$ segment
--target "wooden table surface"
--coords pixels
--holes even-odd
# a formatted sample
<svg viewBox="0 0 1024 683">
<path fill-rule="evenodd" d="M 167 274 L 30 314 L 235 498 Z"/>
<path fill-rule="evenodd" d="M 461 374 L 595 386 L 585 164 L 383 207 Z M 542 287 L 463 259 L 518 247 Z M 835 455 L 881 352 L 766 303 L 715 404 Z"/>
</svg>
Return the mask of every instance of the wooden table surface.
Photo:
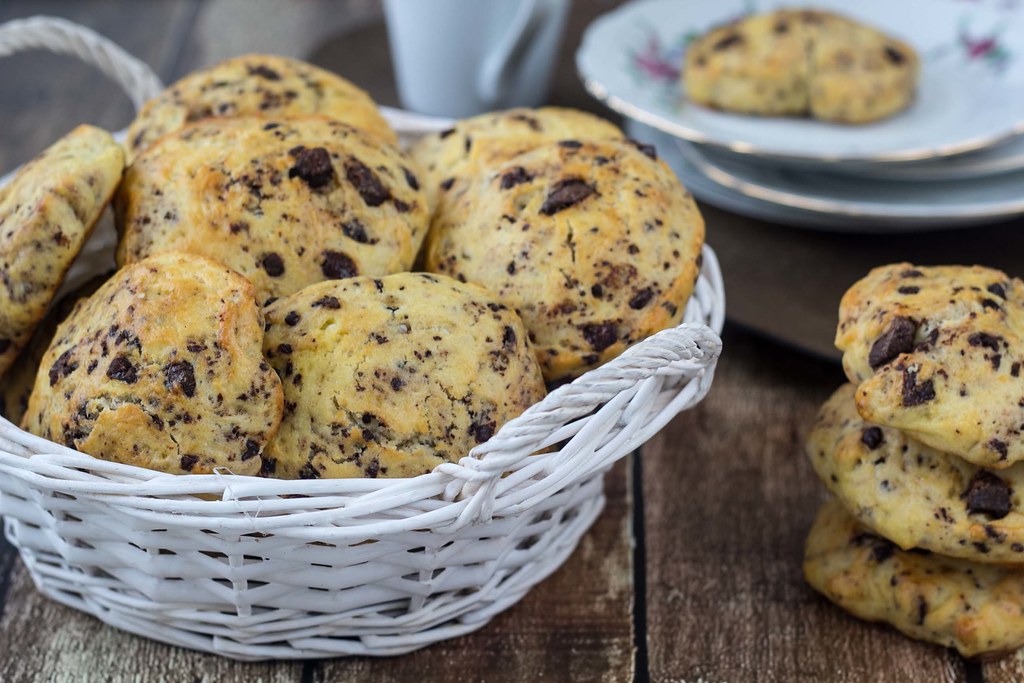
<svg viewBox="0 0 1024 683">
<path fill-rule="evenodd" d="M 889 628 L 857 622 L 813 593 L 801 579 L 802 542 L 824 491 L 801 452 L 801 440 L 819 403 L 843 380 L 839 366 L 784 348 L 731 324 L 724 333 L 725 351 L 711 394 L 700 407 L 679 417 L 607 478 L 608 507 L 565 566 L 481 631 L 401 658 L 243 664 L 171 647 L 121 632 L 39 596 L 12 548 L 0 539 L 0 681 L 56 680 L 323 681 L 375 680 L 528 681 L 701 681 L 707 683 L 757 681 L 923 681 L 1006 682 L 1024 679 L 1024 661 L 1016 656 L 991 665 L 966 662 L 951 651 L 910 641 Z M 216 59 L 247 51 L 277 52 L 308 58 L 354 79 L 386 104 L 396 102 L 377 0 L 207 0 L 166 0 L 144 3 L 131 0 L 5 0 L 0 6 L 0 21 L 40 13 L 59 15 L 95 28 L 149 63 L 166 82 Z M 6 59 L 0 73 L 0 165 L 4 170 L 26 159 L 81 120 L 119 130 L 132 116 L 127 99 L 88 68 L 57 56 L 33 53 Z M 708 210 L 709 241 L 720 249 L 731 297 L 747 302 L 761 283 L 747 268 L 765 268 L 744 241 L 760 224 Z M 601 111 L 579 88 L 570 59 L 585 24 L 617 3 L 576 0 L 551 100 Z M 884 256 L 914 258 L 913 240 L 901 252 Z"/>
</svg>

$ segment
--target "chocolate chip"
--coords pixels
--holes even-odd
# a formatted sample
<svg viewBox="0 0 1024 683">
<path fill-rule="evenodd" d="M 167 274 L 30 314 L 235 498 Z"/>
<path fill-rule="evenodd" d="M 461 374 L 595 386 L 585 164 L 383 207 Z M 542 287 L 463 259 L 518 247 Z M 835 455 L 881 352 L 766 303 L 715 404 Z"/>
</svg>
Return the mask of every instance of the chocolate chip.
<svg viewBox="0 0 1024 683">
<path fill-rule="evenodd" d="M 633 309 L 638 310 L 643 308 L 650 302 L 654 295 L 654 293 L 652 289 L 648 287 L 638 292 L 629 302 L 629 306 Z"/>
<path fill-rule="evenodd" d="M 320 474 L 312 464 L 308 462 L 298 471 L 298 479 L 316 479 L 320 478 Z"/>
<path fill-rule="evenodd" d="M 138 380 L 137 368 L 125 355 L 117 355 L 110 363 L 106 372 L 106 376 L 111 379 L 129 384 L 133 384 Z"/>
<path fill-rule="evenodd" d="M 183 455 L 180 459 L 180 468 L 185 471 L 191 472 L 193 468 L 199 461 L 199 457 L 195 455 Z"/>
<path fill-rule="evenodd" d="M 723 37 L 714 44 L 711 49 L 714 51 L 720 51 L 728 48 L 734 45 L 742 44 L 744 40 L 740 34 L 733 33 Z"/>
<path fill-rule="evenodd" d="M 488 441 L 494 434 L 496 428 L 496 424 L 493 420 L 485 423 L 479 423 L 475 422 L 471 424 L 469 431 L 477 443 L 482 443 Z"/>
<path fill-rule="evenodd" d="M 587 343 L 596 351 L 600 352 L 607 348 L 616 342 L 618 338 L 617 327 L 614 323 L 610 322 L 586 324 L 582 326 L 582 334 Z"/>
<path fill-rule="evenodd" d="M 399 199 L 395 198 L 392 200 L 394 208 L 400 213 L 408 213 L 412 207 L 407 203 Z"/>
<path fill-rule="evenodd" d="M 918 596 L 918 616 L 917 625 L 923 625 L 927 614 L 929 609 L 927 601 L 924 596 Z"/>
<path fill-rule="evenodd" d="M 1008 455 L 1008 447 L 1006 443 L 996 438 L 993 438 L 986 444 L 992 449 L 1000 454 L 1000 460 L 1005 460 Z"/>
<path fill-rule="evenodd" d="M 908 269 L 901 272 L 901 277 L 906 278 L 912 278 L 923 277 L 924 273 L 917 269 Z"/>
<path fill-rule="evenodd" d="M 449 190 L 452 186 L 454 182 L 455 178 L 451 177 L 444 180 L 440 183 L 440 188 L 445 191 Z"/>
<path fill-rule="evenodd" d="M 594 187 L 579 178 L 569 178 L 558 181 L 553 185 L 540 210 L 542 214 L 549 216 L 575 205 L 595 193 Z"/>
<path fill-rule="evenodd" d="M 382 183 L 374 171 L 357 159 L 351 158 L 345 161 L 346 178 L 353 185 L 367 205 L 373 207 L 379 206 L 391 198 L 391 193 Z"/>
<path fill-rule="evenodd" d="M 272 477 L 276 472 L 276 468 L 277 462 L 276 458 L 263 457 L 262 464 L 259 473 L 259 477 Z"/>
<path fill-rule="evenodd" d="M 253 66 L 248 67 L 248 74 L 255 76 L 259 76 L 269 80 L 276 81 L 281 79 L 280 75 L 272 69 L 264 65 Z"/>
<path fill-rule="evenodd" d="M 443 140 L 455 132 L 455 128 L 450 128 L 439 132 L 439 138 Z"/>
<path fill-rule="evenodd" d="M 72 360 L 72 351 L 69 349 L 60 355 L 49 370 L 49 383 L 52 388 L 60 379 L 68 375 L 78 368 L 78 362 Z"/>
<path fill-rule="evenodd" d="M 885 46 L 884 51 L 886 56 L 892 64 L 897 65 L 903 64 L 905 62 L 906 58 L 902 52 L 891 46 Z"/>
<path fill-rule="evenodd" d="M 402 170 L 407 183 L 412 190 L 419 190 L 420 186 L 418 180 L 414 174 L 407 168 L 403 167 Z"/>
<path fill-rule="evenodd" d="M 593 297 L 600 298 L 603 296 L 603 288 L 601 284 L 596 284 L 591 287 L 591 293 Z"/>
<path fill-rule="evenodd" d="M 518 166 L 502 175 L 500 183 L 500 188 L 504 190 L 510 189 L 514 186 L 531 181 L 534 176 L 530 174 L 521 166 Z"/>
<path fill-rule="evenodd" d="M 515 331 L 509 326 L 505 326 L 504 328 L 502 340 L 502 346 L 505 351 L 510 353 L 514 351 L 516 346 L 517 338 Z"/>
<path fill-rule="evenodd" d="M 289 170 L 288 177 L 293 178 L 297 177 L 304 181 L 310 187 L 316 189 L 324 186 L 331 182 L 334 176 L 334 171 L 329 152 L 323 147 L 304 149 L 297 154 L 295 165 Z"/>
<path fill-rule="evenodd" d="M 321 270 L 326 277 L 333 279 L 341 279 L 358 275 L 358 268 L 352 259 L 343 252 L 329 251 L 323 251 L 323 259 L 321 263 Z"/>
<path fill-rule="evenodd" d="M 390 380 L 390 384 L 393 390 L 397 392 L 406 384 L 400 377 L 394 377 Z"/>
<path fill-rule="evenodd" d="M 371 243 L 371 241 L 362 223 L 355 218 L 343 224 L 342 229 L 344 235 L 359 243 L 366 244 Z M 377 242 L 373 239 L 372 244 Z"/>
<path fill-rule="evenodd" d="M 188 341 L 186 344 L 186 349 L 193 353 L 199 353 L 203 351 L 207 350 L 207 346 L 199 342 L 192 341 Z"/>
<path fill-rule="evenodd" d="M 902 397 L 902 405 L 906 407 L 911 407 L 920 405 L 935 398 L 935 394 L 933 381 L 930 379 L 920 383 L 917 382 L 917 373 L 916 369 L 906 368 L 903 374 Z"/>
<path fill-rule="evenodd" d="M 895 547 L 892 543 L 880 538 L 879 538 L 872 547 L 872 557 L 876 563 L 881 563 L 891 558 L 895 552 Z"/>
<path fill-rule="evenodd" d="M 1006 296 L 1005 290 L 1002 284 L 998 283 L 994 283 L 986 287 L 987 291 L 1005 300 Z"/>
<path fill-rule="evenodd" d="M 251 439 L 246 439 L 245 447 L 241 455 L 241 459 L 243 462 L 259 455 L 260 449 L 259 443 Z"/>
<path fill-rule="evenodd" d="M 984 332 L 980 332 L 971 335 L 968 339 L 968 342 L 971 346 L 987 348 L 993 351 L 1000 351 L 1000 344 L 1004 339 L 997 335 L 992 335 Z"/>
<path fill-rule="evenodd" d="M 311 307 L 315 308 L 320 307 L 336 310 L 341 308 L 340 300 L 333 296 L 327 295 L 312 303 Z"/>
<path fill-rule="evenodd" d="M 904 286 L 898 288 L 898 293 L 906 295 L 911 295 L 919 293 L 920 288 L 916 286 Z"/>
<path fill-rule="evenodd" d="M 263 268 L 270 277 L 279 277 L 285 272 L 285 268 L 282 257 L 276 253 L 269 253 L 263 257 L 261 264 Z"/>
<path fill-rule="evenodd" d="M 984 298 L 981 302 L 983 309 L 988 309 L 1001 310 L 1001 306 L 995 301 L 988 298 Z"/>
<path fill-rule="evenodd" d="M 884 435 L 881 429 L 876 426 L 871 426 L 863 429 L 861 438 L 861 442 L 867 446 L 871 450 L 877 449 L 884 441 Z"/>
<path fill-rule="evenodd" d="M 965 499 L 968 512 L 972 514 L 987 514 L 993 519 L 1001 519 L 1007 516 L 1012 508 L 1011 497 L 1012 491 L 1008 484 L 1001 478 L 986 470 L 979 470 L 968 484 L 966 489 L 961 495 L 961 499 Z"/>
<path fill-rule="evenodd" d="M 195 395 L 196 383 L 193 365 L 187 361 L 177 361 L 167 365 L 163 368 L 164 378 L 164 385 L 166 389 L 173 391 L 176 387 L 180 388 L 184 395 L 190 398 Z"/>
<path fill-rule="evenodd" d="M 868 363 L 872 369 L 876 369 L 892 361 L 901 354 L 910 352 L 913 348 L 914 337 L 918 326 L 909 318 L 899 316 L 892 319 L 888 327 L 878 338 L 874 343 L 869 353 Z"/>
<path fill-rule="evenodd" d="M 295 311 L 291 311 L 284 317 L 284 322 L 289 326 L 295 326 L 300 320 L 301 316 Z"/>
<path fill-rule="evenodd" d="M 789 24 L 783 21 L 780 21 L 775 24 L 773 29 L 775 33 L 781 35 L 787 33 L 789 29 Z"/>
<path fill-rule="evenodd" d="M 293 353 L 293 347 L 289 344 L 283 343 L 278 345 L 277 350 L 280 353 L 286 355 Z"/>
<path fill-rule="evenodd" d="M 643 143 L 633 139 L 629 139 L 628 142 L 641 152 L 653 160 L 657 160 L 657 154 L 655 146 L 652 144 Z"/>
</svg>

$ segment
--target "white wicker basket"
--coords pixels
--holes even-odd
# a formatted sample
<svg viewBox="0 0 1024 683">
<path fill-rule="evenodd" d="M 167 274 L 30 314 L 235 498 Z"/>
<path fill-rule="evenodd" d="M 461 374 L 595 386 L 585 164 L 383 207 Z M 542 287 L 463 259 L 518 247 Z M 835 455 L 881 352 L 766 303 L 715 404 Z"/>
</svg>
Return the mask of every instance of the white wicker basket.
<svg viewBox="0 0 1024 683">
<path fill-rule="evenodd" d="M 443 464 L 429 474 L 410 479 L 283 481 L 223 474 L 175 476 L 102 461 L 36 437 L 0 419 L 0 509 L 7 538 L 16 547 L 41 593 L 125 630 L 170 643 L 245 660 L 404 653 L 481 627 L 563 563 L 603 507 L 603 474 L 617 461 L 646 441 L 679 412 L 699 402 L 710 387 L 721 346 L 719 336 L 724 314 L 723 286 L 715 255 L 705 248 L 702 274 L 681 326 L 654 335 L 610 363 L 551 393 L 456 464 Z M 137 107 L 160 89 L 160 82 L 147 67 L 95 33 L 60 20 L 37 18 L 0 25 L 0 55 L 38 46 L 73 54 L 100 68 L 125 88 Z M 110 266 L 113 229 L 108 224 L 97 231 L 68 280 L 74 281 Z M 431 122 L 391 110 L 390 117 L 406 136 L 432 128 Z"/>
</svg>

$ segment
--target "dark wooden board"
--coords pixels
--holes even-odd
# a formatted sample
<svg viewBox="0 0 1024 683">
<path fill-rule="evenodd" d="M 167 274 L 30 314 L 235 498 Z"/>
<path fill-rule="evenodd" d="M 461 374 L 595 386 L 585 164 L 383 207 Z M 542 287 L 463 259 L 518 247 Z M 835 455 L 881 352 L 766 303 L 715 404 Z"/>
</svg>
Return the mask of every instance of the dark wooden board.
<svg viewBox="0 0 1024 683">
<path fill-rule="evenodd" d="M 652 681 L 721 681 L 840 682 L 963 681 L 963 662 L 946 650 L 910 641 L 893 630 L 856 621 L 812 592 L 803 582 L 801 568 L 803 540 L 825 492 L 802 452 L 801 442 L 819 404 L 844 380 L 837 366 L 773 348 L 753 337 L 732 333 L 725 335 L 725 354 L 709 396 L 697 410 L 682 415 L 645 446 L 642 467 L 646 549 L 648 655 Z"/>
</svg>

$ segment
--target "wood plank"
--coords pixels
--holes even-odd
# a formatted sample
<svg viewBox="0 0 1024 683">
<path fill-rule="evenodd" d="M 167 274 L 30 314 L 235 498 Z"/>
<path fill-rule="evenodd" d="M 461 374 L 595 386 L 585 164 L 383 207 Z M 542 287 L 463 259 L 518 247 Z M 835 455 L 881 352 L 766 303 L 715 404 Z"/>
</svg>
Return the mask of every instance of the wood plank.
<svg viewBox="0 0 1024 683">
<path fill-rule="evenodd" d="M 500 683 L 504 681 L 633 681 L 634 637 L 632 628 L 633 574 L 631 551 L 632 508 L 631 478 L 627 462 L 619 462 L 606 480 L 608 502 L 605 510 L 567 563 L 533 590 L 522 601 L 474 634 L 440 643 L 410 655 L 391 659 L 340 659 L 323 661 L 313 667 L 313 680 L 339 682 L 372 680 L 381 683 L 416 680 Z"/>
<path fill-rule="evenodd" d="M 647 549 L 647 639 L 652 680 L 821 682 L 964 681 L 963 661 L 943 649 L 912 641 L 887 628 L 858 622 L 812 592 L 803 581 L 801 567 L 803 540 L 825 492 L 802 452 L 802 439 L 820 402 L 844 380 L 838 366 L 801 357 L 728 328 L 723 359 L 708 399 L 694 411 L 682 415 L 645 447 L 642 466 Z"/>
<path fill-rule="evenodd" d="M 91 123 L 114 131 L 126 127 L 134 114 L 130 102 L 117 85 L 98 74 L 97 70 L 70 57 L 37 50 L 4 58 L 0 70 L 0 118 L 5 124 L 0 130 L 0 167 L 5 171 L 29 159 L 59 137 L 80 123 Z M 82 3 L 53 0 L 8 0 L 0 4 L 0 22 L 40 14 L 56 15 L 89 27 L 108 37 L 153 67 L 157 74 L 166 79 L 179 60 L 184 36 L 190 27 L 198 0 L 169 0 L 158 3 L 140 3 L 129 0 L 98 0 Z"/>
<path fill-rule="evenodd" d="M 19 562 L 12 576 L 7 606 L 0 622 L 0 652 L 17 656 L 0 656 L 0 680 L 13 683 L 42 680 L 68 682 L 79 681 L 88 673 L 101 680 L 168 681 L 176 680 L 201 681 L 219 681 L 223 680 L 281 682 L 301 680 L 303 663 L 241 663 L 162 644 L 117 630 L 92 617 L 49 600 L 37 592 L 23 565 Z"/>
</svg>

